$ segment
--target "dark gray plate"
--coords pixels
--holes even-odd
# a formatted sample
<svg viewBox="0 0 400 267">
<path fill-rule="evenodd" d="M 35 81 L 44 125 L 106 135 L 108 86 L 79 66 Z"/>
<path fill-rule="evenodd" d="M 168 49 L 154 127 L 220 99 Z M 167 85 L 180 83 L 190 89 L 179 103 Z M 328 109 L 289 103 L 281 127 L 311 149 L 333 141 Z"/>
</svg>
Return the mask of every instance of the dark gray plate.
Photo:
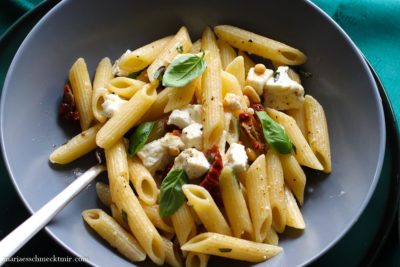
<svg viewBox="0 0 400 267">
<path fill-rule="evenodd" d="M 11 66 L 4 86 L 1 107 L 1 136 L 6 163 L 15 184 L 23 200 L 32 211 L 36 210 L 73 180 L 80 171 L 90 165 L 91 156 L 64 168 L 52 168 L 46 161 L 54 146 L 61 144 L 75 133 L 59 127 L 56 117 L 57 106 L 69 67 L 78 56 L 85 57 L 92 72 L 100 59 L 104 56 L 117 57 L 128 48 L 133 48 L 162 36 L 174 33 L 182 23 L 190 29 L 193 39 L 199 36 L 204 26 L 224 23 L 240 26 L 288 43 L 305 51 L 309 58 L 305 68 L 313 73 L 313 77 L 304 81 L 306 90 L 318 99 L 325 107 L 330 127 L 333 162 L 333 172 L 328 177 L 309 174 L 306 199 L 303 211 L 308 228 L 301 235 L 294 232 L 285 235 L 281 242 L 285 252 L 260 266 L 296 266 L 306 264 L 326 251 L 341 237 L 357 219 L 368 201 L 375 187 L 381 168 L 384 153 L 385 129 L 381 103 L 373 78 L 362 58 L 346 35 L 329 18 L 308 2 L 298 1 L 220 1 L 216 3 L 205 1 L 190 3 L 183 1 L 153 1 L 150 5 L 142 2 L 122 1 L 63 1 L 39 22 L 23 43 Z M 92 264 L 108 266 L 131 265 L 86 229 L 80 216 L 81 210 L 98 206 L 93 187 L 89 187 L 64 210 L 55 219 L 48 227 L 53 236 L 72 252 L 83 257 L 88 257 Z"/>
</svg>

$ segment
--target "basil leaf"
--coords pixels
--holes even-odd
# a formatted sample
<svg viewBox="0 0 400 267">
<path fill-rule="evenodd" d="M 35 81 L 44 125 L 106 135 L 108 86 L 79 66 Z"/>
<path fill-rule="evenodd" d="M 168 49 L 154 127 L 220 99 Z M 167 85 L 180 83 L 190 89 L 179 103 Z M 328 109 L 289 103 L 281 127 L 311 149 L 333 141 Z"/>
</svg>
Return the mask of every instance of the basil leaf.
<svg viewBox="0 0 400 267">
<path fill-rule="evenodd" d="M 206 67 L 206 63 L 204 59 L 204 51 L 201 56 L 190 54 L 186 54 L 178 57 L 169 65 L 165 71 L 162 81 L 162 85 L 165 87 L 182 87 L 188 84 L 203 73 Z"/>
<path fill-rule="evenodd" d="M 128 153 L 132 156 L 132 157 L 136 155 L 138 151 L 140 151 L 146 143 L 150 134 L 156 123 L 156 122 L 151 121 L 153 122 L 146 122 L 141 124 L 135 129 L 134 133 L 130 136 Z"/>
<path fill-rule="evenodd" d="M 159 211 L 161 218 L 167 217 L 171 215 L 183 204 L 185 200 L 185 196 L 182 190 L 182 186 L 188 182 L 187 176 L 184 170 L 180 169 L 175 169 L 168 173 L 168 175 L 164 179 L 161 185 L 160 192 L 160 196 Z"/>
<path fill-rule="evenodd" d="M 143 70 L 138 70 L 140 71 L 134 72 L 132 73 L 127 76 L 127 78 L 135 79 L 140 75 Z"/>
<path fill-rule="evenodd" d="M 264 136 L 268 144 L 274 149 L 278 152 L 282 154 L 289 154 L 292 150 L 292 144 L 283 127 L 270 118 L 265 111 L 257 111 L 256 114 L 261 123 L 263 131 Z"/>
</svg>

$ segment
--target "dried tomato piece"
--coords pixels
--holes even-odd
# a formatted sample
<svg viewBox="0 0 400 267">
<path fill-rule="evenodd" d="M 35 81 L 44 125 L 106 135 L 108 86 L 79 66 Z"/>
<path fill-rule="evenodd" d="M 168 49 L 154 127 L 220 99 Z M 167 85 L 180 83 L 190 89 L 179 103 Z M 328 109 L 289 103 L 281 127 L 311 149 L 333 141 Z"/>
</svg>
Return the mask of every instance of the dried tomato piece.
<svg viewBox="0 0 400 267">
<path fill-rule="evenodd" d="M 251 103 L 251 108 L 252 108 L 256 111 L 265 111 L 264 106 L 262 104 L 258 103 L 253 103 L 252 105 Z"/>
<path fill-rule="evenodd" d="M 202 186 L 209 192 L 215 201 L 219 206 L 222 205 L 222 200 L 221 193 L 219 187 L 219 177 L 223 168 L 223 161 L 218 146 L 214 145 L 213 147 L 206 151 L 206 156 L 211 164 L 211 166 L 207 174 L 200 184 Z"/>
<path fill-rule="evenodd" d="M 251 143 L 254 149 L 260 151 L 258 150 L 263 150 L 265 146 L 265 142 L 262 131 L 261 126 L 259 122 L 255 117 L 254 115 L 247 112 L 243 112 L 239 114 L 239 119 L 240 127 L 242 132 L 248 139 Z"/>
<path fill-rule="evenodd" d="M 76 109 L 76 107 L 73 93 L 68 83 L 66 83 L 64 87 L 64 93 L 62 101 L 59 109 L 59 113 L 61 120 L 62 120 L 69 123 L 78 123 L 80 120 L 79 112 Z"/>
</svg>

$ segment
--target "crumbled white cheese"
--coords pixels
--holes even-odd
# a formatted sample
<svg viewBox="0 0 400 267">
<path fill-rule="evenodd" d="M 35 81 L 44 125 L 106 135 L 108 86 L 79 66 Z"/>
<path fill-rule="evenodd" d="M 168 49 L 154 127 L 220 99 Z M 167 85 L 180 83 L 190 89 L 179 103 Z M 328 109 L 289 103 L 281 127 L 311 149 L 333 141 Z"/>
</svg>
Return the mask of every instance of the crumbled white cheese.
<svg viewBox="0 0 400 267">
<path fill-rule="evenodd" d="M 124 77 L 130 75 L 127 72 L 121 69 L 120 70 L 119 63 L 121 58 L 128 54 L 132 52 L 132 51 L 128 49 L 120 58 L 116 60 L 112 68 L 112 74 L 115 76 L 119 76 L 119 77 L 123 76 Z"/>
<path fill-rule="evenodd" d="M 201 124 L 197 123 L 193 123 L 186 127 L 182 130 L 181 138 L 182 140 L 185 144 L 186 148 L 195 148 L 199 150 L 203 150 L 202 136 L 203 138 L 203 127 Z"/>
<path fill-rule="evenodd" d="M 106 117 L 111 118 L 120 108 L 123 104 L 127 102 L 126 100 L 120 98 L 118 95 L 114 94 L 105 94 L 104 99 L 104 101 L 102 105 L 102 114 Z"/>
<path fill-rule="evenodd" d="M 188 105 L 186 108 L 182 109 L 177 109 L 173 110 L 169 117 L 167 124 L 172 124 L 177 126 L 182 129 L 194 123 L 200 123 L 201 125 L 202 114 L 201 116 L 202 110 L 202 106 L 200 105 Z"/>
<path fill-rule="evenodd" d="M 170 155 L 169 150 L 177 150 L 179 151 L 183 149 L 185 145 L 181 140 L 179 136 L 176 136 L 168 132 L 164 137 L 153 141 L 147 144 L 137 153 L 138 157 L 142 160 L 144 166 L 153 174 L 158 170 L 162 170 L 173 160 L 173 156 Z"/>
<path fill-rule="evenodd" d="M 195 179 L 200 177 L 206 173 L 210 169 L 210 164 L 206 158 L 203 153 L 193 148 L 188 148 L 183 151 L 176 157 L 174 162 L 173 169 L 183 169 L 186 173 L 189 179 Z"/>
<path fill-rule="evenodd" d="M 246 80 L 245 85 L 248 85 L 253 87 L 258 94 L 259 95 L 261 95 L 263 92 L 264 87 L 266 83 L 268 80 L 273 75 L 273 71 L 269 69 L 267 69 L 261 74 L 256 73 L 254 69 L 254 67 L 251 67 L 249 71 Z"/>
<path fill-rule="evenodd" d="M 224 107 L 229 109 L 233 111 L 239 111 L 243 109 L 242 104 L 241 96 L 231 93 L 227 93 L 224 98 Z"/>
<path fill-rule="evenodd" d="M 265 87 L 264 94 L 264 103 L 266 107 L 268 107 L 280 110 L 285 110 L 295 108 L 300 108 L 304 100 L 304 89 L 302 85 L 295 81 L 291 79 L 288 73 L 290 67 L 284 66 L 280 66 L 276 71 L 275 75 L 268 80 Z"/>
<path fill-rule="evenodd" d="M 245 148 L 243 145 L 236 143 L 232 143 L 226 153 L 224 160 L 224 166 L 228 166 L 232 168 L 234 171 L 238 172 L 242 172 L 246 171 L 248 158 L 246 153 Z"/>
</svg>

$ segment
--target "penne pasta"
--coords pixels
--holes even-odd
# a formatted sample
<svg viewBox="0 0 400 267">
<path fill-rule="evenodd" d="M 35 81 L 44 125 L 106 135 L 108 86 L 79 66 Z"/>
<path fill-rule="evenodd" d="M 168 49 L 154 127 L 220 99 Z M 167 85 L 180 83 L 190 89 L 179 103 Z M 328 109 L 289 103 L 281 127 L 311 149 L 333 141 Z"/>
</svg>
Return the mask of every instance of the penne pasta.
<svg viewBox="0 0 400 267">
<path fill-rule="evenodd" d="M 219 55 L 219 50 L 217 46 L 215 37 L 211 29 L 208 26 L 204 31 L 202 37 L 202 49 L 207 52 L 205 58 L 207 65 L 207 67 L 202 75 L 202 97 L 204 126 L 203 135 L 203 145 L 206 150 L 213 145 L 218 143 L 223 131 L 223 124 L 224 126 L 223 117 L 222 91 L 221 70 L 221 61 Z"/>
<path fill-rule="evenodd" d="M 132 183 L 139 198 L 141 200 L 146 204 L 150 206 L 156 204 L 158 198 L 159 192 L 157 185 L 152 175 L 142 163 L 141 160 L 136 157 L 132 158 L 130 156 L 128 159 L 129 176 L 131 183 Z"/>
<path fill-rule="evenodd" d="M 182 250 L 213 255 L 228 258 L 250 262 L 262 262 L 278 254 L 283 250 L 277 246 L 254 242 L 216 233 L 211 233 L 207 232 L 196 236 L 190 240 L 184 245 L 181 248 Z"/>
<path fill-rule="evenodd" d="M 100 182 L 97 182 L 96 185 L 96 192 L 99 199 L 106 207 L 110 207 L 112 202 L 111 197 L 109 186 L 104 183 Z"/>
<path fill-rule="evenodd" d="M 164 111 L 166 106 L 168 103 L 169 99 L 169 95 L 174 89 L 175 88 L 168 87 L 163 90 L 158 94 L 156 99 L 154 103 L 152 105 L 141 118 L 140 121 L 141 122 L 157 120 L 161 118 L 165 115 Z"/>
<path fill-rule="evenodd" d="M 224 167 L 219 177 L 220 189 L 223 202 L 228 219 L 235 237 L 249 239 L 253 236 L 252 224 L 250 218 L 249 212 L 246 205 L 246 202 L 243 196 L 239 182 L 235 176 L 232 169 L 229 167 Z"/>
<path fill-rule="evenodd" d="M 159 205 L 157 204 L 149 206 L 142 201 L 140 201 L 140 203 L 144 211 L 149 219 L 153 224 L 155 227 L 165 232 L 166 233 L 170 233 L 174 234 L 175 232 L 174 228 L 173 228 L 171 220 L 168 218 L 162 219 L 159 213 Z"/>
<path fill-rule="evenodd" d="M 182 189 L 190 205 L 192 205 L 197 215 L 198 215 L 204 226 L 209 232 L 213 232 L 228 235 L 232 235 L 231 229 L 225 219 L 221 212 L 218 208 L 210 194 L 206 189 L 200 186 L 192 184 L 187 184 L 182 186 Z"/>
<path fill-rule="evenodd" d="M 268 244 L 277 246 L 279 242 L 279 237 L 275 230 L 272 228 L 270 228 L 264 241 L 264 243 L 266 243 Z"/>
<path fill-rule="evenodd" d="M 190 210 L 187 204 L 185 202 L 171 217 L 172 224 L 174 228 L 178 241 L 181 246 L 186 243 L 189 239 L 196 235 L 197 232 L 195 223 Z"/>
<path fill-rule="evenodd" d="M 266 162 L 267 176 L 269 192 L 270 200 L 270 204 L 272 212 L 272 225 L 275 231 L 281 234 L 284 230 L 286 225 L 286 205 L 284 191 L 284 177 L 281 163 L 279 157 L 278 153 L 273 149 L 269 149 L 266 155 Z"/>
<path fill-rule="evenodd" d="M 114 93 L 121 97 L 128 99 L 129 99 L 142 88 L 146 83 L 142 81 L 125 77 L 117 77 L 112 79 L 111 79 L 107 85 L 107 88 L 109 92 Z"/>
<path fill-rule="evenodd" d="M 201 39 L 196 40 L 192 45 L 192 49 L 191 47 L 190 53 L 196 54 L 200 52 L 201 50 Z"/>
<path fill-rule="evenodd" d="M 306 176 L 303 170 L 297 161 L 293 154 L 281 154 L 280 157 L 284 173 L 285 183 L 293 193 L 296 197 L 296 198 L 300 205 L 304 204 L 303 203 L 304 197 L 304 193 L 306 182 Z"/>
<path fill-rule="evenodd" d="M 109 148 L 125 134 L 131 128 L 136 124 L 144 113 L 149 109 L 156 99 L 157 97 L 155 89 L 158 86 L 155 84 L 147 84 L 132 97 L 128 102 L 123 105 L 120 109 L 111 119 L 107 121 L 104 125 L 99 131 L 96 136 L 96 141 L 97 145 L 103 148 Z"/>
<path fill-rule="evenodd" d="M 293 118 L 296 122 L 304 137 L 307 139 L 307 128 L 305 118 L 304 105 L 304 101 L 302 105 L 300 108 L 296 109 L 290 109 L 286 111 L 287 114 Z"/>
<path fill-rule="evenodd" d="M 63 164 L 67 164 L 77 159 L 93 150 L 97 147 L 96 142 L 96 135 L 102 126 L 101 124 L 97 124 L 97 125 L 90 128 L 77 135 L 70 140 L 65 144 L 61 146 L 51 153 L 49 159 L 51 163 Z"/>
<path fill-rule="evenodd" d="M 270 204 L 268 188 L 267 172 L 266 167 L 265 155 L 262 154 L 251 164 L 246 173 L 246 185 L 249 209 L 253 225 L 253 240 L 257 242 L 263 242 L 265 239 L 270 228 L 272 223 L 272 214 Z"/>
<path fill-rule="evenodd" d="M 305 63 L 307 57 L 299 50 L 282 43 L 257 34 L 229 25 L 220 25 L 213 28 L 218 37 L 227 42 L 234 47 L 247 52 L 253 54 L 275 61 L 279 61 L 284 63 L 287 65 L 299 65 Z"/>
<path fill-rule="evenodd" d="M 245 84 L 245 78 L 246 72 L 245 74 L 244 60 L 242 56 L 239 56 L 235 58 L 226 66 L 225 71 L 235 76 L 239 82 L 239 83 L 242 89 L 243 88 Z"/>
<path fill-rule="evenodd" d="M 101 60 L 97 67 L 93 84 L 93 91 L 91 105 L 92 111 L 94 116 L 100 123 L 104 123 L 108 118 L 102 113 L 103 108 L 101 107 L 104 102 L 104 97 L 108 92 L 106 88 L 107 83 L 111 80 L 113 76 L 112 71 L 112 65 L 109 58 L 106 57 Z"/>
<path fill-rule="evenodd" d="M 152 261 L 159 265 L 163 265 L 165 258 L 164 243 L 158 232 L 145 213 L 133 191 L 129 185 L 129 179 L 127 158 L 126 149 L 122 139 L 119 139 L 114 145 L 107 149 L 105 149 L 105 154 L 112 200 L 123 215 L 128 223 L 130 229 L 146 253 Z"/>
<path fill-rule="evenodd" d="M 188 53 L 191 49 L 192 45 L 187 29 L 183 25 L 180 29 L 172 39 L 168 41 L 162 50 L 147 69 L 148 78 L 152 84 L 156 79 L 155 75 L 159 68 L 164 67 L 172 61 L 179 52 L 179 49 L 183 53 Z"/>
<path fill-rule="evenodd" d="M 331 157 L 329 137 L 327 123 L 325 115 L 323 108 L 319 103 L 319 102 L 309 95 L 306 95 L 304 105 L 305 118 L 308 131 L 308 141 L 312 150 L 320 162 L 322 163 L 324 172 L 329 173 L 331 172 Z"/>
<path fill-rule="evenodd" d="M 121 254 L 131 261 L 134 262 L 144 261 L 146 257 L 145 253 L 136 240 L 117 223 L 113 218 L 108 215 L 103 211 L 99 209 L 94 209 L 90 210 L 86 210 L 82 212 L 83 219 L 85 220 L 90 227 L 94 230 L 103 238 L 113 247 L 117 249 Z"/>
<path fill-rule="evenodd" d="M 245 70 L 246 76 L 247 74 L 251 68 L 255 66 L 255 64 L 251 58 L 250 58 L 248 54 L 242 51 L 239 51 L 238 54 L 238 56 L 242 56 L 243 57 Z"/>
<path fill-rule="evenodd" d="M 305 223 L 303 217 L 294 197 L 292 193 L 289 188 L 285 186 L 285 198 L 287 206 L 287 217 L 286 224 L 291 227 L 298 229 L 305 229 Z"/>
<path fill-rule="evenodd" d="M 91 107 L 92 93 L 92 85 L 90 79 L 85 61 L 83 58 L 79 58 L 72 66 L 69 73 L 69 79 L 71 84 L 72 90 L 76 104 L 77 111 L 79 112 L 81 129 L 84 131 L 90 127 L 94 117 Z"/>
<path fill-rule="evenodd" d="M 191 82 L 187 85 L 181 88 L 171 88 L 168 95 L 168 101 L 164 109 L 164 113 L 167 113 L 173 111 L 171 110 L 182 108 L 192 102 L 195 92 L 200 85 L 200 82 L 201 78 L 197 78 Z M 169 88 L 164 89 L 165 90 Z"/>
<path fill-rule="evenodd" d="M 323 170 L 323 167 L 313 152 L 310 147 L 293 118 L 287 115 L 282 112 L 269 108 L 267 108 L 267 113 L 273 120 L 277 122 L 283 126 L 287 134 L 294 146 L 294 153 L 297 160 L 300 164 L 317 170 Z"/>
<path fill-rule="evenodd" d="M 166 263 L 173 267 L 181 267 L 182 265 L 182 259 L 180 255 L 176 250 L 173 243 L 169 240 L 163 237 L 165 254 L 165 259 Z"/>
<path fill-rule="evenodd" d="M 116 61 L 117 71 L 117 76 L 127 76 L 132 73 L 142 70 L 151 64 L 157 57 L 166 45 L 174 36 L 168 36 L 163 38 L 162 38 L 139 48 L 133 51 L 128 50 L 127 52 L 122 55 L 120 59 Z"/>
<path fill-rule="evenodd" d="M 206 254 L 190 252 L 187 255 L 186 259 L 185 264 L 186 267 L 207 267 L 208 261 L 210 256 Z"/>
<path fill-rule="evenodd" d="M 237 54 L 235 50 L 227 43 L 221 39 L 218 39 L 217 42 L 218 47 L 221 60 L 222 68 L 223 69 L 225 70 L 230 63 L 236 58 Z"/>
<path fill-rule="evenodd" d="M 127 232 L 131 232 L 128 223 L 127 225 L 127 221 L 124 220 L 122 213 L 117 207 L 115 204 L 111 203 L 110 208 L 112 216 L 117 222 L 118 224 L 124 228 Z"/>
</svg>

